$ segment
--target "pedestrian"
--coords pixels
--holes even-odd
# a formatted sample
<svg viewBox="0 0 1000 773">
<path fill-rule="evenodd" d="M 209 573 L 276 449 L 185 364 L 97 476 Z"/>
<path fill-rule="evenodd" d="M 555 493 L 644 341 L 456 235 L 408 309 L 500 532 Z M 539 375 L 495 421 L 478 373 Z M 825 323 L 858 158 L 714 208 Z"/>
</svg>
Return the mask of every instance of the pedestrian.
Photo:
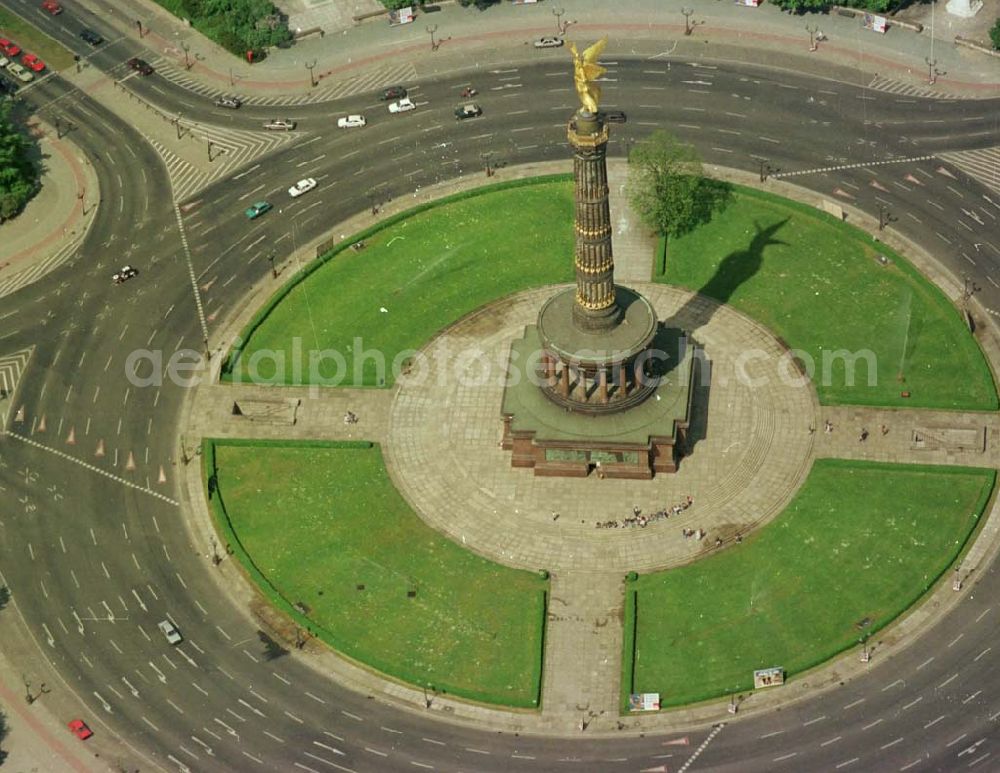
<svg viewBox="0 0 1000 773">
<path fill-rule="evenodd" d="M 641 509 L 638 505 L 634 505 L 636 506 L 633 506 L 633 512 L 634 516 L 638 517 L 641 513 Z"/>
<path fill-rule="evenodd" d="M 832 433 L 833 427 L 832 422 L 828 419 L 827 419 L 824 424 L 824 431 L 827 433 Z"/>
<path fill-rule="evenodd" d="M 859 442 L 865 442 L 869 436 L 869 432 L 866 428 L 862 428 L 859 438 Z"/>
<path fill-rule="evenodd" d="M 888 425 L 884 424 L 883 423 L 880 427 L 880 431 L 883 436 L 887 435 L 889 431 Z"/>
</svg>

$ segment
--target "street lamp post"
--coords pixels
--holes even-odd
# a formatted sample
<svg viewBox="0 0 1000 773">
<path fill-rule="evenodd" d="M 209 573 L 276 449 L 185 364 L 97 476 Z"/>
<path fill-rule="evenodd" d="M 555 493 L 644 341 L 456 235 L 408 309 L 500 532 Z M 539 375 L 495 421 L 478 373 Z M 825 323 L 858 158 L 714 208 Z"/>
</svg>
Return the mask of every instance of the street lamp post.
<svg viewBox="0 0 1000 773">
<path fill-rule="evenodd" d="M 317 60 L 313 60 L 313 61 L 305 63 L 305 68 L 309 71 L 310 77 L 310 81 L 311 87 L 317 87 L 317 82 L 314 75 L 314 69 L 317 64 Z"/>
<path fill-rule="evenodd" d="M 438 28 L 438 25 L 434 25 L 429 25 L 425 28 L 427 32 L 430 36 L 431 51 L 436 51 L 441 43 L 435 41 L 434 35 Z"/>
<path fill-rule="evenodd" d="M 934 85 L 936 82 L 936 78 L 940 73 L 936 68 L 937 60 L 930 57 L 925 57 L 925 62 L 928 66 L 928 81 L 929 85 Z"/>
<path fill-rule="evenodd" d="M 557 33 L 563 34 L 563 30 L 561 22 L 561 18 L 565 11 L 561 6 L 557 8 L 552 8 L 551 10 L 553 14 L 556 18 L 556 25 Z"/>
<path fill-rule="evenodd" d="M 278 273 L 275 266 L 275 250 L 271 249 L 267 254 L 267 258 L 269 261 L 272 274 L 272 278 L 276 279 L 278 277 Z"/>
<path fill-rule="evenodd" d="M 175 126 L 178 141 L 182 138 L 182 131 L 180 123 L 181 119 L 181 113 L 178 113 L 173 122 Z"/>
<path fill-rule="evenodd" d="M 138 32 L 140 39 L 144 37 L 144 30 L 143 25 L 141 20 L 136 20 L 136 24 Z"/>
<path fill-rule="evenodd" d="M 182 42 L 181 45 L 185 58 L 185 69 L 190 71 L 191 65 L 189 54 L 190 46 L 186 42 Z"/>
<path fill-rule="evenodd" d="M 480 154 L 485 163 L 485 173 L 487 177 L 492 177 L 494 173 L 494 169 L 491 165 L 491 158 L 493 154 L 493 151 L 488 151 Z"/>
<path fill-rule="evenodd" d="M 805 24 L 805 30 L 809 33 L 810 43 L 809 51 L 814 52 L 817 50 L 816 35 L 819 29 L 818 25 Z"/>
<path fill-rule="evenodd" d="M 770 165 L 769 161 L 765 159 L 759 160 L 759 177 L 761 183 L 765 182 L 771 172 L 775 171 Z"/>
<path fill-rule="evenodd" d="M 681 11 L 685 18 L 685 30 L 684 34 L 689 37 L 692 33 L 692 26 L 690 20 L 690 16 L 694 13 L 693 9 L 686 7 L 682 7 Z"/>
</svg>

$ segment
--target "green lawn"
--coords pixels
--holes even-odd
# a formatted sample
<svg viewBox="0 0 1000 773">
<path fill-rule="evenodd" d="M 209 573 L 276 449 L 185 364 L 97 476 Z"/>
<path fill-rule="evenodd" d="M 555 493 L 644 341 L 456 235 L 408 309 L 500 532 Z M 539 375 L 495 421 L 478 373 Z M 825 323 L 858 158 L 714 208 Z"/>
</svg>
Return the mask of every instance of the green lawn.
<svg viewBox="0 0 1000 773">
<path fill-rule="evenodd" d="M 911 605 L 949 567 L 966 542 L 991 494 L 995 471 L 819 460 L 793 502 L 778 519 L 742 543 L 684 568 L 639 577 L 635 583 L 637 615 L 634 682 L 629 681 L 632 615 L 627 615 L 623 692 L 660 692 L 663 705 L 677 705 L 751 689 L 754 669 L 781 665 L 790 674 L 803 671 L 856 644 L 863 633 L 877 631 Z M 862 628 L 856 624 L 867 618 L 871 623 Z"/>
<path fill-rule="evenodd" d="M 669 243 L 666 273 L 662 281 L 696 290 L 733 305 L 777 333 L 791 348 L 803 350 L 816 367 L 813 379 L 822 403 L 995 410 L 998 404 L 992 376 L 977 343 L 967 331 L 960 315 L 942 294 L 892 251 L 860 232 L 812 208 L 771 195 L 740 188 L 731 205 L 707 225 Z M 839 350 L 872 353 L 878 383 L 869 387 L 867 361 L 858 358 L 853 387 L 845 376 L 844 360 L 831 354 Z M 892 261 L 884 266 L 876 260 L 881 253 Z"/>
<path fill-rule="evenodd" d="M 265 592 L 285 608 L 301 601 L 309 607 L 310 628 L 338 650 L 385 673 L 405 681 L 488 702 L 525 707 L 537 706 L 540 692 L 542 641 L 547 581 L 532 573 L 503 567 L 475 555 L 433 531 L 413 513 L 389 481 L 378 446 L 369 448 L 219 442 L 214 449 L 219 490 L 235 536 L 265 581 Z"/>
<path fill-rule="evenodd" d="M 255 371 L 262 382 L 292 383 L 293 339 L 300 338 L 302 351 L 333 349 L 342 354 L 347 369 L 343 369 L 330 357 L 314 368 L 320 379 L 313 378 L 306 354 L 301 370 L 303 383 L 322 383 L 337 379 L 340 385 L 378 385 L 392 383 L 391 364 L 399 353 L 420 348 L 442 329 L 464 315 L 501 296 L 540 285 L 573 281 L 573 208 L 571 184 L 560 182 L 525 186 L 476 196 L 424 211 L 364 239 L 368 247 L 359 252 L 347 249 L 295 286 L 253 332 L 238 363 L 243 377 Z M 268 350 L 282 353 L 286 365 L 283 379 L 271 359 L 258 359 L 258 368 L 249 367 Z M 360 368 L 354 360 L 362 351 L 382 353 L 365 358 Z M 381 374 L 375 363 L 378 358 L 387 365 Z"/>
<path fill-rule="evenodd" d="M 46 14 L 38 19 L 38 27 L 28 24 L 18 16 L 0 8 L 0 36 L 12 40 L 26 52 L 34 53 L 44 61 L 49 69 L 57 71 L 74 65 L 73 54 L 67 49 L 43 32 L 39 27 L 43 29 L 48 25 L 56 26 L 60 24 L 59 17 L 51 17 Z M 31 7 L 24 10 L 33 15 L 37 9 Z M 32 2 L 32 6 L 37 6 L 39 2 Z"/>
</svg>

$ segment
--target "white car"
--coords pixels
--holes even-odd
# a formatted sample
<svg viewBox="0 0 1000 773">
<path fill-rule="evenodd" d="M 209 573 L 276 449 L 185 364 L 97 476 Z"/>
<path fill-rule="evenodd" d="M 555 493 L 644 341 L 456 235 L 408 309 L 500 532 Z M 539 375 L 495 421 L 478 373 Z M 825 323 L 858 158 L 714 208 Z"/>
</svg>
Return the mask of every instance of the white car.
<svg viewBox="0 0 1000 773">
<path fill-rule="evenodd" d="M 10 65 L 10 60 L 6 57 L 2 55 L 0 55 L 0 67 L 6 67 L 9 63 Z"/>
<path fill-rule="evenodd" d="M 366 120 L 364 116 L 355 114 L 339 118 L 337 124 L 339 128 L 357 128 L 366 126 Z"/>
<path fill-rule="evenodd" d="M 400 113 L 410 111 L 415 109 L 416 105 L 407 97 L 399 100 L 399 101 L 388 104 L 388 109 L 390 113 Z"/>
<path fill-rule="evenodd" d="M 534 41 L 534 48 L 546 48 L 561 47 L 564 43 L 563 39 L 558 37 L 543 37 Z"/>
<path fill-rule="evenodd" d="M 164 635 L 168 642 L 173 645 L 179 644 L 183 639 L 177 627 L 170 620 L 164 620 L 158 623 L 158 627 Z"/>
<path fill-rule="evenodd" d="M 34 79 L 34 74 L 21 65 L 16 63 L 9 63 L 6 68 L 11 74 L 19 80 L 26 83 L 30 82 Z"/>
<path fill-rule="evenodd" d="M 317 184 L 316 180 L 313 178 L 305 178 L 296 183 L 288 189 L 288 194 L 292 197 L 297 197 L 315 188 Z"/>
<path fill-rule="evenodd" d="M 294 120 L 286 119 L 273 118 L 263 123 L 263 128 L 267 130 L 288 131 L 294 130 L 297 124 Z"/>
</svg>

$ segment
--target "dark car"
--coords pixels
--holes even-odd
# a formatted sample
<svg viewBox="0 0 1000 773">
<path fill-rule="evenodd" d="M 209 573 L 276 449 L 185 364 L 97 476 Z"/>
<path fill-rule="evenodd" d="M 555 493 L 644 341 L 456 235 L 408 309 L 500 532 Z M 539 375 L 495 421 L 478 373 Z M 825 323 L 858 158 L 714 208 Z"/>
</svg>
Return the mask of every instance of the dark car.
<svg viewBox="0 0 1000 773">
<path fill-rule="evenodd" d="M 114 284 L 121 284 L 138 275 L 138 270 L 129 265 L 125 265 L 112 275 L 112 280 Z"/>
<path fill-rule="evenodd" d="M 237 109 L 241 107 L 242 101 L 239 97 L 233 96 L 221 96 L 214 101 L 215 106 L 232 109 Z"/>
<path fill-rule="evenodd" d="M 136 57 L 134 57 L 126 61 L 127 66 L 143 75 L 149 75 L 154 72 L 154 68 L 145 61 Z"/>
<path fill-rule="evenodd" d="M 79 34 L 80 38 L 90 45 L 95 47 L 103 43 L 104 41 L 103 37 L 95 31 L 88 29 L 83 29 Z"/>
<path fill-rule="evenodd" d="M 608 111 L 604 113 L 605 120 L 609 123 L 626 123 L 627 117 L 623 111 Z"/>
<path fill-rule="evenodd" d="M 466 103 L 456 108 L 454 112 L 457 120 L 462 120 L 480 116 L 483 112 L 481 107 L 476 103 Z"/>
<path fill-rule="evenodd" d="M 401 86 L 393 86 L 385 89 L 380 93 L 378 97 L 381 101 L 396 100 L 404 98 L 407 96 L 407 90 Z"/>
</svg>

